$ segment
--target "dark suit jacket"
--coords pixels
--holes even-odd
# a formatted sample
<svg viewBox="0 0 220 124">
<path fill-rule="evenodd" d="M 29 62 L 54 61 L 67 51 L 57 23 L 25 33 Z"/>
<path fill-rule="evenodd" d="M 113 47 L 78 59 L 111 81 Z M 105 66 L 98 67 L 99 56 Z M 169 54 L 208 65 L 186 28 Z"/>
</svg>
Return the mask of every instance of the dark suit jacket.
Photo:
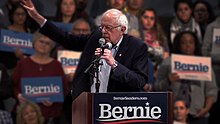
<svg viewBox="0 0 220 124">
<path fill-rule="evenodd" d="M 7 71 L 7 70 L 4 65 L 0 64 L 0 110 L 5 110 L 4 106 L 4 102 L 3 102 L 4 100 L 10 98 L 8 97 L 12 97 L 12 88 L 13 90 L 11 79 L 10 81 L 10 77 Z"/>
<path fill-rule="evenodd" d="M 140 40 L 134 37 L 128 35 L 124 35 L 123 39 L 120 45 L 117 53 L 115 58 L 118 63 L 118 67 L 114 71 L 111 71 L 110 77 L 108 85 L 108 92 L 137 92 L 141 90 L 148 79 L 148 74 L 147 76 L 148 68 L 148 59 L 147 46 Z M 72 83 L 73 87 L 72 88 L 72 95 L 74 100 L 78 95 L 84 91 L 90 92 L 90 88 L 92 83 L 92 77 L 90 73 L 84 73 L 84 72 L 94 59 L 95 49 L 99 47 L 98 39 L 102 37 L 101 31 L 99 30 L 94 31 L 91 35 L 85 36 L 77 36 L 71 35 L 65 32 L 63 32 L 57 28 L 51 23 L 48 20 L 45 25 L 41 28 L 40 32 L 49 37 L 53 40 L 61 44 L 64 48 L 77 51 L 82 51 L 81 58 Z"/>
</svg>

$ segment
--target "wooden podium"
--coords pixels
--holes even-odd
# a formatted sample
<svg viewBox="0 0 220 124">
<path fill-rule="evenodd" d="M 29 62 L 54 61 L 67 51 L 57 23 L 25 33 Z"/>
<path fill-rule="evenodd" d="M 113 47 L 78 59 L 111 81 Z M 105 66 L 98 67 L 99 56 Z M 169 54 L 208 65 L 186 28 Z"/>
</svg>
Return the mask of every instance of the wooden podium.
<svg viewBox="0 0 220 124">
<path fill-rule="evenodd" d="M 87 92 L 84 92 L 74 100 L 72 104 L 72 124 L 92 124 L 92 94 Z"/>
<path fill-rule="evenodd" d="M 104 120 L 103 122 L 105 121 L 102 117 L 100 120 L 100 113 L 98 113 L 98 117 L 96 112 L 101 112 L 99 108 L 101 103 L 108 104 L 111 106 L 117 105 L 118 108 L 121 104 L 122 108 L 127 105 L 131 103 L 133 104 L 130 106 L 135 106 L 135 105 L 139 107 L 138 103 L 139 104 L 143 105 L 143 108 L 149 107 L 145 105 L 148 103 L 150 108 L 151 107 L 155 107 L 153 105 L 157 107 L 161 105 L 162 111 L 161 116 L 159 119 L 152 118 L 150 119 L 142 118 L 142 120 L 140 121 L 137 119 L 134 121 L 143 122 L 150 123 L 152 124 L 152 122 L 156 124 L 158 123 L 171 124 L 172 120 L 172 102 L 171 98 L 172 94 L 167 92 L 161 93 L 154 92 L 150 93 L 101 93 L 96 94 L 84 92 L 81 94 L 73 101 L 72 106 L 72 124 L 97 124 L 101 123 L 96 121 Z M 140 101 L 130 100 L 129 102 L 129 98 L 141 98 L 141 97 L 145 98 L 146 96 L 147 100 L 138 100 Z M 125 101 L 121 100 L 122 98 L 124 99 L 125 97 Z M 129 122 L 129 119 L 127 119 L 126 122 Z M 120 99 L 118 100 L 114 100 L 118 98 Z M 120 102 L 120 105 L 116 103 Z M 148 113 L 152 113 L 152 111 L 150 112 Z M 154 117 L 156 116 L 152 116 L 150 117 Z"/>
</svg>

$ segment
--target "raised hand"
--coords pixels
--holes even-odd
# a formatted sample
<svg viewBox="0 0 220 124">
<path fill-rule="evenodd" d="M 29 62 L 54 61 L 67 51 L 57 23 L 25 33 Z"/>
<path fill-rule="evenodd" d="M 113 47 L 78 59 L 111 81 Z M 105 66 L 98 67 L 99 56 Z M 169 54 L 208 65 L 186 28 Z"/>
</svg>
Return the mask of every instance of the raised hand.
<svg viewBox="0 0 220 124">
<path fill-rule="evenodd" d="M 27 100 L 23 97 L 21 93 L 19 93 L 17 97 L 17 98 L 20 104 L 21 103 L 25 103 Z"/>
<path fill-rule="evenodd" d="M 37 12 L 38 13 L 35 8 L 31 0 L 21 0 L 20 3 L 28 12 L 28 13 L 33 19 L 34 14 L 35 16 Z"/>
<path fill-rule="evenodd" d="M 31 0 L 20 0 L 20 4 L 26 9 L 31 18 L 32 18 L 40 25 L 42 25 L 44 23 L 45 19 L 44 17 L 39 14 L 35 8 L 35 7 Z"/>
</svg>

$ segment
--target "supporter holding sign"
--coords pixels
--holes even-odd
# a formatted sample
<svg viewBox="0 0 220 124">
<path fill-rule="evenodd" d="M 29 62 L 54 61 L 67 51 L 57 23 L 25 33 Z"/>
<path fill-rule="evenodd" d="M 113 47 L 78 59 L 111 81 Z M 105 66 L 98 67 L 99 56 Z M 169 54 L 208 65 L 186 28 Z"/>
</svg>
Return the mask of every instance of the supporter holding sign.
<svg viewBox="0 0 220 124">
<path fill-rule="evenodd" d="M 14 52 L 16 48 L 19 48 L 23 53 L 28 54 L 33 54 L 34 52 L 32 45 L 32 34 L 23 32 L 16 32 L 8 30 L 6 30 L 2 29 L 0 33 L 1 33 L 0 46 L 0 51 L 11 52 L 15 53 Z"/>
<path fill-rule="evenodd" d="M 199 57 L 182 55 L 176 54 L 172 54 L 171 61 L 172 71 L 173 73 L 177 73 L 181 80 L 182 79 L 199 80 L 209 81 L 213 80 L 211 78 L 211 61 L 210 57 Z"/>
<path fill-rule="evenodd" d="M 60 61 L 63 67 L 65 74 L 75 73 L 77 66 L 79 62 L 79 57 L 80 59 L 81 52 L 70 51 L 66 50 L 59 50 L 58 53 L 58 61 Z"/>
<path fill-rule="evenodd" d="M 50 101 L 51 102 L 63 102 L 64 98 L 63 97 L 63 90 L 62 81 L 60 76 L 56 77 L 46 77 L 28 78 L 22 78 L 21 81 L 22 96 L 26 97 L 25 98 L 30 100 L 34 102 L 40 103 L 46 100 Z"/>
<path fill-rule="evenodd" d="M 8 7 L 10 8 L 7 14 L 8 14 L 10 22 L 10 23 L 6 28 L 10 31 L 5 30 L 1 30 L 0 50 L 0 62 L 4 64 L 5 65 L 7 69 L 12 70 L 16 65 L 18 59 L 16 55 L 14 53 L 16 48 L 17 49 L 21 49 L 20 51 L 27 54 L 31 54 L 33 53 L 31 41 L 31 34 L 28 33 L 32 32 L 27 23 L 29 22 L 29 17 L 27 12 L 20 4 L 18 0 L 15 1 L 17 2 L 13 1 L 14 2 L 10 1 L 10 2 L 12 6 Z"/>
<path fill-rule="evenodd" d="M 55 44 L 52 40 L 45 36 L 39 33 L 35 33 L 33 39 L 33 46 L 35 50 L 35 52 L 32 56 L 28 57 L 25 58 L 18 62 L 12 76 L 14 92 L 15 98 L 21 103 L 22 103 L 29 99 L 23 95 L 22 94 L 21 84 L 28 81 L 23 79 L 32 78 L 31 82 L 32 80 L 33 82 L 33 78 L 36 78 L 35 82 L 36 84 L 37 85 L 33 84 L 32 86 L 36 86 L 42 82 L 36 79 L 39 79 L 51 77 L 55 76 L 60 78 L 63 88 L 63 95 L 65 96 L 67 93 L 67 89 L 68 85 L 65 76 L 64 72 L 60 63 L 56 60 L 50 57 L 50 53 L 53 48 L 54 48 Z M 47 123 L 57 122 L 54 124 L 59 124 L 60 118 L 63 113 L 61 112 L 63 111 L 62 106 L 63 102 L 53 102 L 53 100 L 44 98 L 44 100 L 37 104 L 40 106 L 42 113 L 45 118 Z M 61 93 L 61 87 L 62 86 L 56 86 L 58 84 L 55 84 L 52 80 L 52 84 L 48 82 L 44 79 L 44 83 L 48 83 L 47 87 L 53 87 L 53 91 L 55 91 L 60 90 Z M 28 85 L 30 92 L 30 85 Z M 37 88 L 35 87 L 36 92 Z M 54 88 L 55 85 L 55 89 Z"/>
<path fill-rule="evenodd" d="M 204 65 L 202 66 L 204 66 L 202 70 L 206 72 L 210 70 L 211 70 L 212 74 L 212 81 L 197 80 L 185 79 L 181 79 L 179 73 L 180 72 L 176 73 L 171 72 L 171 58 L 167 58 L 169 59 L 164 60 L 158 71 L 158 77 L 153 88 L 154 90 L 159 91 L 168 91 L 168 90 L 173 92 L 173 99 L 176 99 L 180 97 L 185 101 L 188 106 L 189 104 L 189 114 L 188 118 L 190 124 L 208 124 L 209 111 L 213 105 L 217 98 L 217 89 L 215 77 L 210 66 Z M 201 56 L 201 50 L 199 41 L 195 33 L 189 31 L 185 31 L 176 35 L 173 46 L 173 53 L 195 57 Z M 189 59 L 188 58 L 187 62 L 193 61 Z M 177 60 L 181 62 L 183 61 Z M 184 68 L 185 69 L 186 65 Z"/>
</svg>

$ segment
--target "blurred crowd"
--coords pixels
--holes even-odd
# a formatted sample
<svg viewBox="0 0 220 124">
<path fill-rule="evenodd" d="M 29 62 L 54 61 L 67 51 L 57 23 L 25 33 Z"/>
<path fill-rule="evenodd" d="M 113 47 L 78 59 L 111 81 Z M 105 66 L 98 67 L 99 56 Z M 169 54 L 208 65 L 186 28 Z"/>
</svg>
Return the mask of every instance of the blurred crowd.
<svg viewBox="0 0 220 124">
<path fill-rule="evenodd" d="M 146 7 L 144 0 L 105 0 L 106 9 L 114 8 L 123 12 L 126 16 L 129 22 L 128 34 L 141 39 L 148 47 L 149 58 L 151 62 L 149 68 L 151 75 L 149 81 L 149 87 L 145 87 L 143 91 L 148 92 L 169 91 L 173 91 L 173 124 L 220 124 L 218 117 L 220 110 L 220 100 L 219 96 L 220 84 L 220 54 L 219 49 L 220 41 L 213 42 L 213 37 L 214 29 L 220 28 L 220 15 L 214 13 L 208 0 L 197 0 L 192 2 L 191 0 L 176 0 L 173 6 L 174 14 L 171 20 L 166 20 L 164 25 L 155 8 Z M 71 123 L 71 113 L 66 105 L 70 105 L 65 102 L 71 102 L 69 94 L 72 81 L 75 74 L 65 75 L 61 65 L 57 60 L 57 51 L 63 49 L 60 45 L 54 43 L 52 40 L 38 32 L 39 26 L 34 20 L 30 18 L 26 10 L 20 5 L 19 0 L 8 0 L 5 5 L 0 8 L 0 29 L 10 30 L 16 32 L 23 32 L 33 34 L 33 44 L 34 54 L 30 56 L 23 53 L 20 49 L 16 48 L 14 52 L 10 52 L 0 51 L 0 124 L 58 124 Z M 88 0 L 57 0 L 57 9 L 55 17 L 47 17 L 50 21 L 73 25 L 70 33 L 77 35 L 87 35 L 91 33 L 100 26 L 102 14 L 95 16 L 91 16 L 87 13 L 86 9 L 88 5 Z M 49 101 L 45 101 L 41 103 L 34 103 L 26 99 L 20 94 L 21 90 L 20 86 L 22 77 L 38 77 L 40 76 L 61 76 L 62 80 L 65 99 L 63 103 L 54 103 Z M 177 73 L 171 73 L 171 53 L 194 56 L 203 56 L 210 57 L 212 62 L 212 81 L 192 80 L 181 80 Z M 220 10 L 220 0 L 218 6 Z M 169 25 L 167 29 L 165 25 Z"/>
</svg>

